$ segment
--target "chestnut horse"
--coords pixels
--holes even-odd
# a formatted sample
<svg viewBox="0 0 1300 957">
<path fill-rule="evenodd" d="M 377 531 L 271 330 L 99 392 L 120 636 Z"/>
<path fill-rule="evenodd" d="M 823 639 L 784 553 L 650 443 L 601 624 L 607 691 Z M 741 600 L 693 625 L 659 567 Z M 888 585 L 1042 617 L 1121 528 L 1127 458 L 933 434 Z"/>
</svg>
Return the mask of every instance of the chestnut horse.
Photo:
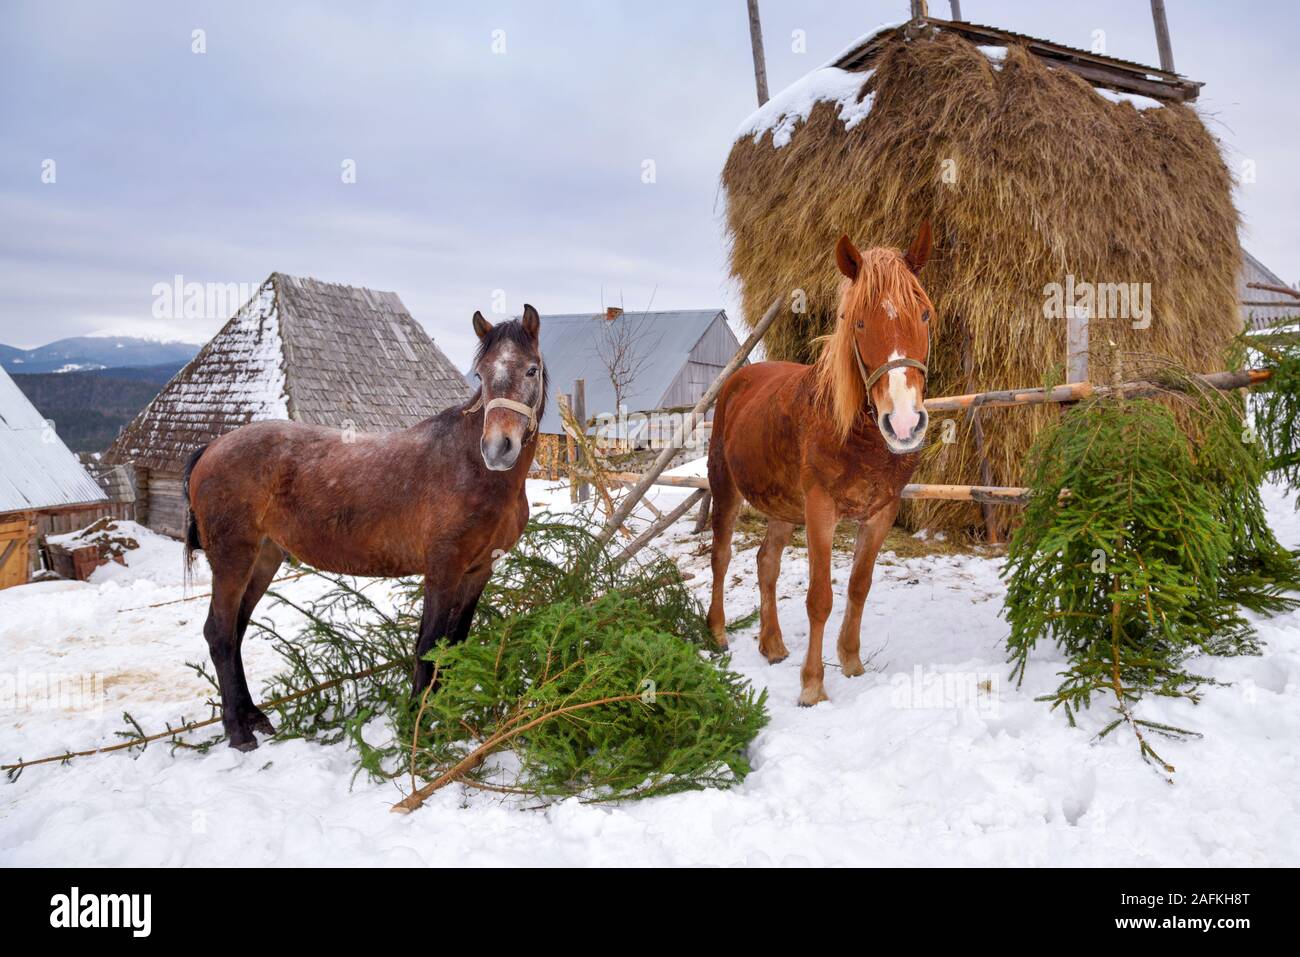
<svg viewBox="0 0 1300 957">
<path fill-rule="evenodd" d="M 737 371 L 724 386 L 717 404 L 708 457 L 708 476 L 713 498 L 712 600 L 707 619 L 716 641 L 726 647 L 723 597 L 736 515 L 744 499 L 768 518 L 767 535 L 757 554 L 760 600 L 760 652 L 773 664 L 788 656 L 778 619 L 775 592 L 781 557 L 796 525 L 806 525 L 810 579 L 808 595 L 809 642 L 801 674 L 800 705 L 810 706 L 825 699 L 822 633 L 832 608 L 830 569 L 832 538 L 838 519 L 849 518 L 859 522 L 846 612 L 838 638 L 838 657 L 845 676 L 862 675 L 859 630 L 877 553 L 899 510 L 901 492 L 915 468 L 928 421 L 923 404 L 932 304 L 917 278 L 930 253 L 930 226 L 926 222 L 906 254 L 883 247 L 861 252 L 843 235 L 834 252 L 842 277 L 836 323 L 814 365 L 764 361 Z"/>
<path fill-rule="evenodd" d="M 204 632 L 216 671 L 222 699 L 222 722 L 232 747 L 245 751 L 258 747 L 253 731 L 273 736 L 275 727 L 251 699 L 240 650 L 252 613 L 288 553 L 325 572 L 364 576 L 424 576 L 424 601 L 413 678 L 413 697 L 432 681 L 431 663 L 421 660 L 439 639 L 464 640 L 494 560 L 515 544 L 526 525 L 529 509 L 524 489 L 547 391 L 539 344 L 540 317 L 529 304 L 520 319 L 494 326 L 476 312 L 472 321 L 480 342 L 473 368 L 482 383 L 474 399 L 396 433 L 360 434 L 284 421 L 252 423 L 222 436 L 195 453 L 185 469 L 185 490 L 190 509 L 185 558 L 201 547 L 212 569 L 212 595 Z"/>
</svg>

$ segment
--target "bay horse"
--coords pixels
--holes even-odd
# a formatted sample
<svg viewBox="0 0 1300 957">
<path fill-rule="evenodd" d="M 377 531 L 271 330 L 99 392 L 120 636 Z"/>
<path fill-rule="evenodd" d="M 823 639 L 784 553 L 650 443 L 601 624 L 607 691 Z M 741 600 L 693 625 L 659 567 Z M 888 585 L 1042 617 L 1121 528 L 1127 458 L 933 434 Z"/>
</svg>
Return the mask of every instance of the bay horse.
<svg viewBox="0 0 1300 957">
<path fill-rule="evenodd" d="M 184 489 L 190 512 L 186 537 L 187 569 L 194 550 L 204 550 L 212 570 L 211 602 L 204 630 L 221 692 L 223 725 L 231 746 L 244 752 L 258 747 L 254 731 L 270 736 L 276 730 L 250 696 L 241 656 L 242 641 L 254 610 L 288 553 L 319 570 L 348 575 L 383 577 L 418 575 L 424 578 L 423 607 L 411 691 L 415 698 L 432 682 L 432 664 L 422 659 L 438 640 L 464 641 L 494 560 L 516 543 L 530 514 L 524 483 L 534 457 L 538 424 L 545 402 L 547 382 L 539 344 L 540 316 L 527 304 L 521 319 L 492 325 L 477 311 L 472 322 L 479 341 L 473 368 L 481 383 L 475 397 L 400 432 L 362 434 L 286 421 L 257 422 L 231 431 L 196 451 L 185 468 Z"/>
<path fill-rule="evenodd" d="M 776 586 L 782 554 L 796 525 L 806 525 L 810 584 L 806 600 L 810 637 L 801 675 L 800 705 L 811 706 L 825 699 L 822 634 L 833 605 L 830 575 L 832 538 L 840 518 L 858 521 L 854 560 L 848 586 L 848 605 L 838 639 L 838 659 L 846 677 L 864 673 L 859 653 L 862 610 L 870 588 L 876 556 L 899 510 L 901 492 L 916 466 L 928 419 L 923 404 L 929 347 L 929 321 L 934 306 L 917 278 L 930 254 L 931 232 L 927 221 L 906 253 L 879 247 L 860 252 L 846 235 L 834 247 L 841 279 L 836 323 L 814 365 L 761 361 L 732 374 L 718 398 L 708 456 L 708 479 L 713 498 L 712 597 L 707 621 L 718 644 L 727 647 L 723 596 L 736 516 L 744 499 L 768 518 L 767 532 L 757 557 L 760 598 L 760 651 L 773 665 L 788 656 L 777 615 Z"/>
</svg>

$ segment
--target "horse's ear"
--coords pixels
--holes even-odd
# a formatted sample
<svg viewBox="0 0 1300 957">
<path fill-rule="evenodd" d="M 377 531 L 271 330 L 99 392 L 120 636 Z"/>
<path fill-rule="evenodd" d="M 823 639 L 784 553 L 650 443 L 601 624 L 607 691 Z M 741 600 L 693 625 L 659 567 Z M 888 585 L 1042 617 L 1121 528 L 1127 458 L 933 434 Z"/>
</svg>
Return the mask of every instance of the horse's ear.
<svg viewBox="0 0 1300 957">
<path fill-rule="evenodd" d="M 473 327 L 477 335 L 480 339 L 486 336 L 492 330 L 493 326 L 489 321 L 484 318 L 480 311 L 475 311 L 473 318 Z"/>
<path fill-rule="evenodd" d="M 836 261 L 839 269 L 849 280 L 855 280 L 860 270 L 862 259 L 861 254 L 846 234 L 843 234 L 838 241 L 835 249 Z"/>
<path fill-rule="evenodd" d="M 540 317 L 536 309 L 529 304 L 525 304 L 522 319 L 522 324 L 524 329 L 530 336 L 536 340 L 539 338 L 540 324 Z"/>
<path fill-rule="evenodd" d="M 917 237 L 909 248 L 905 258 L 907 265 L 914 274 L 919 274 L 930 256 L 932 241 L 930 220 L 924 220 L 920 226 Z"/>
</svg>

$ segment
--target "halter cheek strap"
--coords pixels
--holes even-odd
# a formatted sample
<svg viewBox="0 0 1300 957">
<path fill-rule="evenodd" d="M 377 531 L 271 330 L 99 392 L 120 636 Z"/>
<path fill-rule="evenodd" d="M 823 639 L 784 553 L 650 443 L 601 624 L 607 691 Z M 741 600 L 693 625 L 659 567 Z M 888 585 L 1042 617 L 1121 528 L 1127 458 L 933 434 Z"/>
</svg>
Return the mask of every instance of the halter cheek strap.
<svg viewBox="0 0 1300 957">
<path fill-rule="evenodd" d="M 918 360 L 904 357 L 890 360 L 882 364 L 869 374 L 867 369 L 862 359 L 855 338 L 854 343 L 854 354 L 859 373 L 864 382 L 867 405 L 874 405 L 871 396 L 871 390 L 878 380 L 891 370 L 899 368 L 915 368 L 919 370 L 923 377 L 928 377 L 928 370 L 926 364 Z"/>
<path fill-rule="evenodd" d="M 539 383 L 537 403 L 533 406 L 507 398 L 498 397 L 487 402 L 485 414 L 495 408 L 505 408 L 525 416 L 530 424 L 524 439 L 525 443 L 531 439 L 538 429 L 545 387 L 544 364 L 539 353 L 538 372 Z M 463 410 L 464 415 L 472 414 L 484 406 L 481 390 L 479 398 L 470 406 Z"/>
</svg>

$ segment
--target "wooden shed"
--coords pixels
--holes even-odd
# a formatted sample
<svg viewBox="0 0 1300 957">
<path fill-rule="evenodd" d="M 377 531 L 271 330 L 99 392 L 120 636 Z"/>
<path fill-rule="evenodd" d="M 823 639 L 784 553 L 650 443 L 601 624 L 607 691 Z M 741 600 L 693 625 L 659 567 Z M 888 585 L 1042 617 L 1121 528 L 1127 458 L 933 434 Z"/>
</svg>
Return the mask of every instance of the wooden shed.
<svg viewBox="0 0 1300 957">
<path fill-rule="evenodd" d="M 406 428 L 470 396 L 466 380 L 409 313 L 396 294 L 273 273 L 254 296 L 126 428 L 104 455 L 107 465 L 130 464 L 135 471 L 138 521 L 161 533 L 180 537 L 186 521 L 181 473 L 190 453 L 221 435 L 254 420 L 284 419 L 355 431 L 384 431 Z"/>
<path fill-rule="evenodd" d="M 0 368 L 0 588 L 27 583 L 35 561 L 34 542 L 40 519 L 92 508 L 108 500 L 103 491 L 4 370 Z"/>
</svg>

